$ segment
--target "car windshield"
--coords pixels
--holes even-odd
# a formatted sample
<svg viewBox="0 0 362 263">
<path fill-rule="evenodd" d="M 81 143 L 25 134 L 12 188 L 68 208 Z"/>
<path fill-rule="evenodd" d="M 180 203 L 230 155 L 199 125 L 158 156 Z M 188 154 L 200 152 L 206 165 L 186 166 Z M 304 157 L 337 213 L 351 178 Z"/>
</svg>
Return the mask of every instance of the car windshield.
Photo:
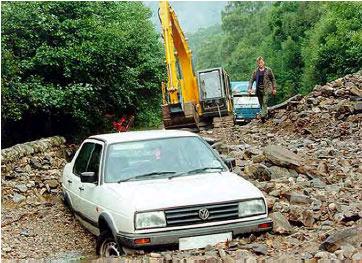
<svg viewBox="0 0 362 263">
<path fill-rule="evenodd" d="M 147 178 L 160 178 L 181 176 L 191 174 L 195 174 L 194 171 L 198 171 L 202 172 L 227 170 L 225 166 L 218 158 L 215 152 L 201 139 L 197 137 L 179 137 L 175 138 L 170 138 L 118 143 L 109 145 L 107 156 L 105 174 L 105 182 L 112 183 L 133 180 L 139 180 Z"/>
</svg>

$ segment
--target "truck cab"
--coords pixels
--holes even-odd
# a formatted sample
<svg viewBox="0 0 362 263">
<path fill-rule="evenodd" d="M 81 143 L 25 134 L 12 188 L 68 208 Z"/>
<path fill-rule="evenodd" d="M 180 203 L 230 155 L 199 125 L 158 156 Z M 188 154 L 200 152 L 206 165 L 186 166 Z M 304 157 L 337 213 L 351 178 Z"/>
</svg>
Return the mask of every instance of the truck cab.
<svg viewBox="0 0 362 263">
<path fill-rule="evenodd" d="M 260 105 L 257 96 L 248 94 L 248 81 L 231 81 L 231 87 L 233 95 L 233 103 L 234 123 L 245 123 L 249 122 L 253 119 L 256 118 L 260 111 Z M 255 82 L 253 88 L 255 90 Z"/>
</svg>

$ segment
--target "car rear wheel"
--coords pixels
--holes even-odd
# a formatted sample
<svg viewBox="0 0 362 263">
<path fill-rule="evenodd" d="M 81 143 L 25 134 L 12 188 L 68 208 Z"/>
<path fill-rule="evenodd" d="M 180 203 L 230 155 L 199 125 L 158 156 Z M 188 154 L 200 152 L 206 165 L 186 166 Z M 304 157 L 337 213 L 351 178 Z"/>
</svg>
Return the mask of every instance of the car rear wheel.
<svg viewBox="0 0 362 263">
<path fill-rule="evenodd" d="M 109 257 L 116 256 L 114 257 L 120 256 L 124 254 L 124 251 L 118 245 L 111 232 L 109 231 L 104 231 L 98 236 L 97 241 L 97 245 L 96 249 L 97 255 L 101 256 L 102 257 Z"/>
</svg>

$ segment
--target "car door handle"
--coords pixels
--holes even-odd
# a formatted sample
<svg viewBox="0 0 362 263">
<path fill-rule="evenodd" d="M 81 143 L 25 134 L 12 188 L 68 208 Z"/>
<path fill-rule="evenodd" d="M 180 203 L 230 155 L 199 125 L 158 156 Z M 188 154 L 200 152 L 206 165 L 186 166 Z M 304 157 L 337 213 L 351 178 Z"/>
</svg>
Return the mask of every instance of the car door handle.
<svg viewBox="0 0 362 263">
<path fill-rule="evenodd" d="M 72 183 L 72 181 L 68 179 L 67 181 L 68 183 Z"/>
<path fill-rule="evenodd" d="M 82 191 L 84 190 L 84 187 L 79 187 L 79 190 Z"/>
</svg>

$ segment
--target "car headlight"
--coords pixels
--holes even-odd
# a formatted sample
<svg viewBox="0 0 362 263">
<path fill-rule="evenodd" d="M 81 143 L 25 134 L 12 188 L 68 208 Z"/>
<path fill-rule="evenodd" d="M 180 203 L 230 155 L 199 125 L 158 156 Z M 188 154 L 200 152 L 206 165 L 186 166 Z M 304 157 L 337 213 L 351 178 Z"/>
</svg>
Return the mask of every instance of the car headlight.
<svg viewBox="0 0 362 263">
<path fill-rule="evenodd" d="M 243 217 L 255 215 L 265 214 L 266 212 L 266 207 L 263 199 L 253 199 L 255 200 L 250 200 L 239 202 L 239 217 Z"/>
<path fill-rule="evenodd" d="M 136 213 L 135 224 L 135 228 L 138 229 L 153 228 L 160 227 L 164 227 L 166 226 L 166 222 L 165 215 L 163 211 L 157 211 L 153 212 Z"/>
</svg>

